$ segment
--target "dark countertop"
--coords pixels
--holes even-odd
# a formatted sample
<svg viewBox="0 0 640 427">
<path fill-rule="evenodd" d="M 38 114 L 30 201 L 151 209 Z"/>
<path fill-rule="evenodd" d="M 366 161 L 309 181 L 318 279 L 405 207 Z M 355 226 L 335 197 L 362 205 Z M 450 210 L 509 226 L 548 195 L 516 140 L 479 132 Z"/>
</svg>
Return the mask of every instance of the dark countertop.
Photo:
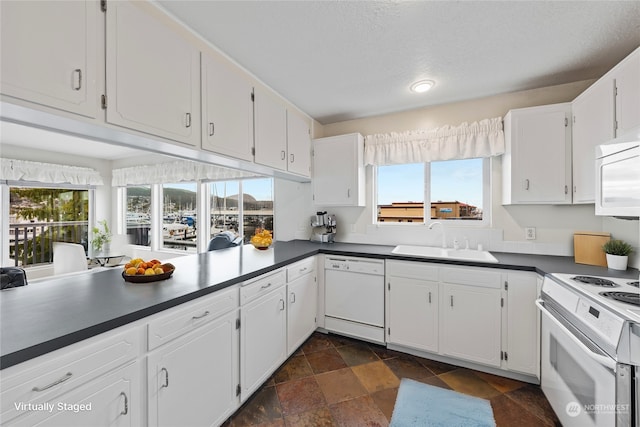
<svg viewBox="0 0 640 427">
<path fill-rule="evenodd" d="M 132 322 L 224 288 L 258 276 L 291 263 L 319 253 L 347 256 L 357 256 L 531 271 L 539 273 L 565 273 L 620 277 L 638 280 L 638 270 L 617 271 L 599 267 L 575 264 L 572 257 L 563 257 L 491 252 L 500 262 L 494 264 L 392 255 L 393 246 L 341 243 L 318 243 L 296 240 L 289 242 L 277 242 L 268 251 L 258 251 L 250 245 L 200 254 L 188 255 L 170 260 L 176 267 L 173 276 L 167 280 L 143 284 L 128 283 L 121 278 L 122 269 L 117 267 L 99 271 L 63 276 L 35 282 L 26 286 L 0 292 L 0 370 Z"/>
</svg>

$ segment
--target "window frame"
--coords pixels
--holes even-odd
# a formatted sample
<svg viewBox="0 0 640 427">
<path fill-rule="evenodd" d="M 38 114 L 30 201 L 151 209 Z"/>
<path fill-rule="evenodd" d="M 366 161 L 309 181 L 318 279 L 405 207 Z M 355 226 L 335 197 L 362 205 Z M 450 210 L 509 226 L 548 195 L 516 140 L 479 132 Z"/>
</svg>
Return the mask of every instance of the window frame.
<svg viewBox="0 0 640 427">
<path fill-rule="evenodd" d="M 396 227 L 407 226 L 412 227 L 429 225 L 434 222 L 444 221 L 446 224 L 458 227 L 468 227 L 479 228 L 491 226 L 491 205 L 492 201 L 491 196 L 492 184 L 491 180 L 492 158 L 482 158 L 482 204 L 483 218 L 479 220 L 445 219 L 447 220 L 435 219 L 431 219 L 430 209 L 431 201 L 431 162 L 423 162 L 424 172 L 423 189 L 424 195 L 423 218 L 423 222 L 378 222 L 378 166 L 372 166 L 372 224 L 377 227 Z"/>
</svg>

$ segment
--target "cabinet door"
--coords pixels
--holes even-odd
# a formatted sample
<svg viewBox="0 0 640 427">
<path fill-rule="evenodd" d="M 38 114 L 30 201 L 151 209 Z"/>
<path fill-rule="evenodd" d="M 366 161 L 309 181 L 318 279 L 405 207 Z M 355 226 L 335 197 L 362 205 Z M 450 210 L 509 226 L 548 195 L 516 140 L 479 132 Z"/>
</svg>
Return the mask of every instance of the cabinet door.
<svg viewBox="0 0 640 427">
<path fill-rule="evenodd" d="M 203 110 L 202 143 L 202 148 L 218 153 L 245 160 L 252 160 L 253 136 L 253 118 L 252 85 L 239 69 L 232 68 L 232 65 L 202 53 L 202 89 L 203 93 L 202 106 Z"/>
<path fill-rule="evenodd" d="M 287 170 L 287 146 L 286 109 L 282 103 L 264 90 L 259 88 L 254 88 L 255 100 L 254 106 L 255 116 L 255 162 L 261 164 L 280 170 Z"/>
<path fill-rule="evenodd" d="M 617 121 L 616 136 L 618 137 L 640 126 L 640 49 L 637 49 L 614 69 L 613 76 L 615 80 L 616 90 L 616 123 Z"/>
<path fill-rule="evenodd" d="M 358 134 L 349 134 L 340 136 L 316 139 L 313 144 L 313 174 L 314 204 L 321 206 L 364 206 L 364 177 L 363 154 L 363 137 Z"/>
<path fill-rule="evenodd" d="M 294 280 L 287 285 L 288 291 L 287 348 L 287 355 L 291 355 L 313 332 L 316 328 L 317 296 L 317 284 L 315 272 L 301 276 Z"/>
<path fill-rule="evenodd" d="M 499 289 L 443 283 L 441 290 L 440 325 L 440 349 L 443 354 L 492 366 L 500 367 L 501 335 L 501 297 Z"/>
<path fill-rule="evenodd" d="M 288 171 L 305 176 L 310 176 L 311 150 L 310 125 L 308 120 L 295 112 L 287 109 L 287 127 Z"/>
<path fill-rule="evenodd" d="M 200 137 L 200 74 L 199 51 L 177 33 L 143 10 L 133 2 L 109 2 L 107 13 L 107 122 L 191 145 L 197 145 Z"/>
<path fill-rule="evenodd" d="M 4 94 L 40 104 L 90 117 L 96 117 L 97 106 L 97 66 L 98 2 L 94 1 L 0 1 L 1 30 L 0 91 Z"/>
<path fill-rule="evenodd" d="M 508 285 L 507 296 L 507 320 L 506 324 L 507 334 L 507 369 L 534 375 L 539 377 L 539 313 L 536 307 L 535 302 L 538 294 L 537 289 L 537 276 L 532 273 L 509 272 L 507 280 Z"/>
<path fill-rule="evenodd" d="M 206 325 L 159 349 L 148 356 L 148 414 L 149 426 L 218 426 L 235 411 L 238 405 L 236 387 L 239 382 L 238 359 L 238 332 L 236 328 L 237 310 Z"/>
<path fill-rule="evenodd" d="M 286 358 L 287 343 L 286 338 L 287 331 L 286 314 L 286 287 L 282 287 L 242 307 L 241 338 L 241 398 L 243 402 L 275 371 Z"/>
<path fill-rule="evenodd" d="M 505 202 L 515 204 L 522 203 L 571 204 L 571 151 L 570 104 L 563 104 L 514 110 L 510 111 L 505 120 L 505 132 L 507 140 L 507 150 L 510 155 L 505 157 L 504 162 L 505 179 L 510 179 L 503 195 Z"/>
<path fill-rule="evenodd" d="M 388 319 L 387 342 L 422 350 L 438 352 L 438 281 L 432 281 L 390 276 L 387 280 L 388 284 Z"/>
<path fill-rule="evenodd" d="M 54 400 L 49 402 L 51 410 L 39 411 L 33 411 L 6 424 L 8 426 L 26 426 L 30 427 L 41 426 L 59 427 L 74 426 L 95 426 L 136 427 L 141 425 L 140 413 L 142 406 L 140 400 L 140 366 L 137 361 L 111 373 L 98 378 Z"/>
<path fill-rule="evenodd" d="M 606 78 L 598 81 L 572 102 L 572 109 L 574 118 L 573 131 L 573 203 L 594 203 L 595 197 L 595 146 L 606 142 L 614 137 L 614 83 L 612 79 Z"/>
</svg>

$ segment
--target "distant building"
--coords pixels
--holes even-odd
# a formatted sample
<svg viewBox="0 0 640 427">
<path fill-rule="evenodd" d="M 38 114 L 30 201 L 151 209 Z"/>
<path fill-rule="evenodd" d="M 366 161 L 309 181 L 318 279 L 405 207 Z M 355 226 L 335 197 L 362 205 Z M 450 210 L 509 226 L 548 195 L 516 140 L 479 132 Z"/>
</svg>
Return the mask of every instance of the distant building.
<svg viewBox="0 0 640 427">
<path fill-rule="evenodd" d="M 394 202 L 389 205 L 378 205 L 378 222 L 424 222 L 424 202 Z M 457 201 L 445 202 L 441 201 L 431 202 L 430 215 L 430 219 L 467 219 L 478 220 L 482 218 L 482 214 L 476 206 Z"/>
</svg>

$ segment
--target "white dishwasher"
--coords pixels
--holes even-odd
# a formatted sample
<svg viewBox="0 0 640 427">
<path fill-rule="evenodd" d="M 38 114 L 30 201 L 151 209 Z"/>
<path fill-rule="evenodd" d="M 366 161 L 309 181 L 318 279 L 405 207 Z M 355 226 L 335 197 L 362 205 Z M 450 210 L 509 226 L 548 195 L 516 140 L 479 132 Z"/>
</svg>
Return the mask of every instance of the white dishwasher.
<svg viewBox="0 0 640 427">
<path fill-rule="evenodd" d="M 325 329 L 346 335 L 384 344 L 384 260 L 352 257 L 333 256 L 327 255 L 325 259 Z"/>
</svg>

